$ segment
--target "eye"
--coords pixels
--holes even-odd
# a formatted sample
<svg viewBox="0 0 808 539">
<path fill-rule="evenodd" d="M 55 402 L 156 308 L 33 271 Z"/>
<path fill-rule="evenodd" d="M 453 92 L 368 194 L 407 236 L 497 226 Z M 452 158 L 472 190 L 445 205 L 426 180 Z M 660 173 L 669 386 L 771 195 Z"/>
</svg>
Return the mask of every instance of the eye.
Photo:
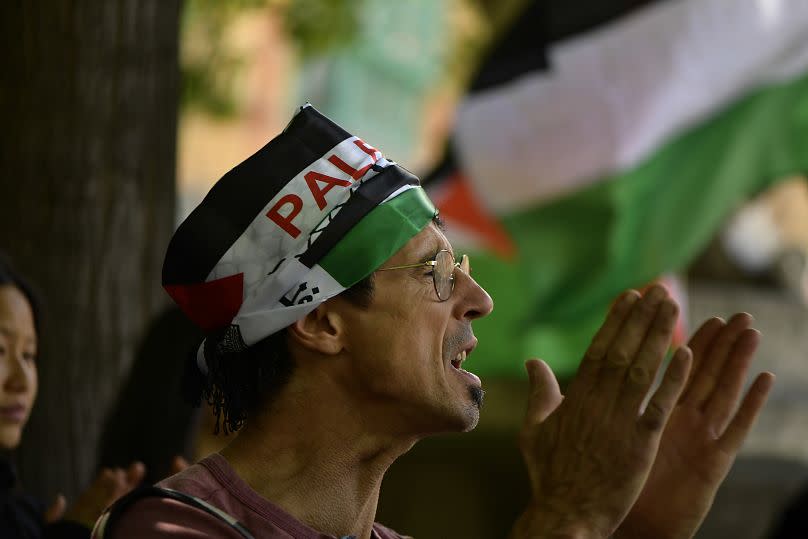
<svg viewBox="0 0 808 539">
<path fill-rule="evenodd" d="M 36 359 L 36 354 L 32 352 L 23 352 L 23 359 L 27 362 L 34 362 Z"/>
</svg>

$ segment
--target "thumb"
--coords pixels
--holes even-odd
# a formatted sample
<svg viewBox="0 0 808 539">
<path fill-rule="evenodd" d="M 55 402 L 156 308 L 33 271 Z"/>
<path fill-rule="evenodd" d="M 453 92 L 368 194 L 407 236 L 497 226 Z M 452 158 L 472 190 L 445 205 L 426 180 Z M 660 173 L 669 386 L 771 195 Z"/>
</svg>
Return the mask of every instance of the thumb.
<svg viewBox="0 0 808 539">
<path fill-rule="evenodd" d="M 174 474 L 178 473 L 188 467 L 189 465 L 188 461 L 184 457 L 180 455 L 176 455 L 172 460 L 171 465 L 171 473 Z"/>
<path fill-rule="evenodd" d="M 554 374 L 550 368 L 544 361 L 537 359 L 531 359 L 525 362 L 530 384 L 527 409 L 525 417 L 525 426 L 534 426 L 541 423 L 559 406 L 563 399 L 559 385 Z"/>
<path fill-rule="evenodd" d="M 45 523 L 51 523 L 57 521 L 63 518 L 67 505 L 66 499 L 60 492 L 56 497 L 52 505 L 45 511 Z"/>
<path fill-rule="evenodd" d="M 126 471 L 126 477 L 127 489 L 131 490 L 139 486 L 145 476 L 145 465 L 139 461 L 135 461 L 131 463 Z"/>
</svg>

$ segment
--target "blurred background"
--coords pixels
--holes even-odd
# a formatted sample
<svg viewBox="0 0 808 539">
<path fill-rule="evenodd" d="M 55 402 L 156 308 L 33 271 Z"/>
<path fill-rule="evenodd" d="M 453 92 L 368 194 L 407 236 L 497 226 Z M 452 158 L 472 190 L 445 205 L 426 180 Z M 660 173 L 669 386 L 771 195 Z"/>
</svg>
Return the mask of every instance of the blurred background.
<svg viewBox="0 0 808 539">
<path fill-rule="evenodd" d="M 808 3 L 799 0 L 184 0 L 79 0 L 69 3 L 5 3 L 0 12 L 8 60 L 3 75 L 2 187 L 0 191 L 0 245 L 46 297 L 46 323 L 41 342 L 40 396 L 16 459 L 27 488 L 49 500 L 58 490 L 74 496 L 101 465 L 141 458 L 167 463 L 173 453 L 199 459 L 228 440 L 211 437 L 207 418 L 182 405 L 176 387 L 185 354 L 200 336 L 173 311 L 159 285 L 162 258 L 172 231 L 220 177 L 282 130 L 298 106 L 306 101 L 420 176 L 443 214 L 456 250 L 470 252 L 475 276 L 495 300 L 495 314 L 474 324 L 480 343 L 467 367 L 482 376 L 487 393 L 481 423 L 473 433 L 425 440 L 394 465 L 384 482 L 377 520 L 419 538 L 502 538 L 527 498 L 527 486 L 514 440 L 526 401 L 523 360 L 543 357 L 563 380 L 569 377 L 614 296 L 624 289 L 663 282 L 682 306 L 679 343 L 708 316 L 750 311 L 764 337 L 755 368 L 778 374 L 774 393 L 698 537 L 764 538 L 786 501 L 808 481 L 808 41 Z"/>
</svg>

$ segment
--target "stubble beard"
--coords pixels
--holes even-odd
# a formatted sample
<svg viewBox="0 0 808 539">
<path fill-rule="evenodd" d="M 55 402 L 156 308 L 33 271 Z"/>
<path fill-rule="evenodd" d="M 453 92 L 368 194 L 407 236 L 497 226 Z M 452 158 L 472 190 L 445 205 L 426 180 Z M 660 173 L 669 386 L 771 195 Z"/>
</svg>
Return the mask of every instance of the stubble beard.
<svg viewBox="0 0 808 539">
<path fill-rule="evenodd" d="M 472 401 L 475 406 L 479 411 L 481 409 L 484 403 L 484 397 L 485 391 L 481 387 L 473 386 L 469 386 L 469 394 Z"/>
</svg>

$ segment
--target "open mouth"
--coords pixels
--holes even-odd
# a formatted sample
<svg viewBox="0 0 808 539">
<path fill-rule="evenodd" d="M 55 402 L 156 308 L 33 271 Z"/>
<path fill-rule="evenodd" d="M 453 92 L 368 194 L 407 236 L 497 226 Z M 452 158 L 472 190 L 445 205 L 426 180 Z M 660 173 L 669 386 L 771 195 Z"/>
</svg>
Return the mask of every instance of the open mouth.
<svg viewBox="0 0 808 539">
<path fill-rule="evenodd" d="M 451 361 L 452 366 L 457 369 L 460 369 L 463 362 L 466 360 L 467 356 L 467 352 L 468 351 L 464 350 L 460 352 L 459 352 L 455 358 Z"/>
<path fill-rule="evenodd" d="M 449 375 L 453 378 L 457 377 L 470 393 L 472 399 L 479 409 L 482 402 L 482 396 L 481 381 L 478 376 L 462 368 L 464 363 L 475 349 L 478 341 L 472 336 L 471 340 L 466 343 L 462 350 L 457 353 L 450 361 L 452 369 L 448 371 L 454 371 L 456 375 Z"/>
</svg>

